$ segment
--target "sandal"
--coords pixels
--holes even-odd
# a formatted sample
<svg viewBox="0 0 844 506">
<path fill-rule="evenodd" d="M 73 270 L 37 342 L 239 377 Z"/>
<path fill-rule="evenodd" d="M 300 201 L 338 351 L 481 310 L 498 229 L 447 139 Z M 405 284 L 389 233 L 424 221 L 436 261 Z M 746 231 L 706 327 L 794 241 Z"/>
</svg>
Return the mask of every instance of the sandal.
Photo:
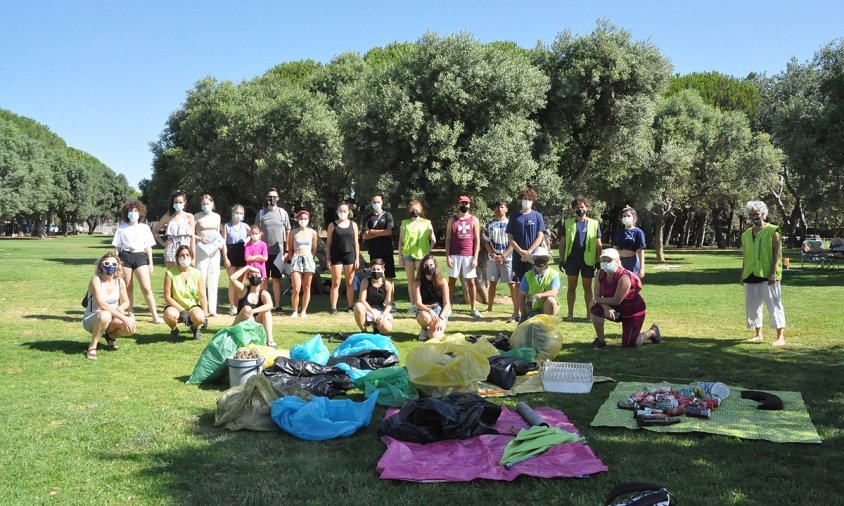
<svg viewBox="0 0 844 506">
<path fill-rule="evenodd" d="M 153 324 L 159 324 L 164 323 L 164 319 L 159 316 L 155 316 L 152 321 Z"/>
<path fill-rule="evenodd" d="M 268 340 L 266 344 L 266 346 L 273 348 L 277 348 L 277 343 L 273 340 Z"/>
<path fill-rule="evenodd" d="M 592 348 L 595 349 L 601 349 L 606 347 L 607 345 L 606 341 L 596 338 L 592 343 Z"/>
<path fill-rule="evenodd" d="M 86 358 L 89 360 L 96 360 L 98 359 L 97 355 L 97 351 L 94 347 L 94 349 L 88 349 L 86 353 Z"/>
<path fill-rule="evenodd" d="M 654 335 L 650 339 L 653 344 L 658 344 L 662 341 L 661 334 L 658 324 L 653 324 L 650 329 L 654 331 Z"/>
<path fill-rule="evenodd" d="M 111 338 L 107 333 L 103 336 L 107 343 L 106 349 L 112 351 L 119 349 L 116 343 L 116 339 Z"/>
</svg>

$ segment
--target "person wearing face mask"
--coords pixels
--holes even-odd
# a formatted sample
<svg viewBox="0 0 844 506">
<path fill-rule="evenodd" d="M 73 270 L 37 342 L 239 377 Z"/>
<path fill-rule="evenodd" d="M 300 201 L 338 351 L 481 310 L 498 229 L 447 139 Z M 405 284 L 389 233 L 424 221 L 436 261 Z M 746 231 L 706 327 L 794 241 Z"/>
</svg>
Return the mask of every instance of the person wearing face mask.
<svg viewBox="0 0 844 506">
<path fill-rule="evenodd" d="M 590 302 L 590 312 L 597 337 L 593 342 L 593 348 L 597 349 L 606 347 L 604 328 L 605 320 L 622 323 L 622 346 L 627 347 L 641 346 L 647 339 L 656 344 L 662 341 L 659 325 L 653 324 L 646 332 L 641 332 L 646 314 L 646 304 L 640 293 L 642 286 L 638 276 L 623 267 L 617 250 L 608 247 L 601 252 L 600 261 L 600 271 L 595 278 L 594 289 L 598 296 Z"/>
<path fill-rule="evenodd" d="M 349 204 L 341 201 L 335 210 L 339 219 L 329 224 L 327 231 L 326 250 L 327 256 L 326 260 L 331 270 L 330 311 L 332 315 L 336 314 L 341 278 L 345 276 L 348 313 L 353 311 L 354 297 L 354 273 L 359 267 L 360 248 L 358 237 L 359 237 L 357 224 L 349 219 Z"/>
<path fill-rule="evenodd" d="M 445 242 L 449 281 L 449 297 L 454 300 L 455 286 L 458 278 L 462 278 L 465 291 L 468 295 L 470 307 L 470 315 L 474 318 L 480 318 L 482 314 L 475 308 L 476 300 L 475 280 L 477 276 L 477 267 L 480 250 L 480 226 L 478 220 L 470 213 L 471 201 L 468 196 L 464 195 L 458 198 L 458 209 L 459 213 L 452 216 L 447 223 Z"/>
<path fill-rule="evenodd" d="M 272 325 L 272 316 L 271 312 L 273 308 L 271 296 L 262 286 L 263 279 L 259 268 L 252 266 L 244 266 L 237 270 L 229 277 L 230 283 L 235 289 L 238 299 L 236 316 L 232 326 L 248 319 L 253 319 L 262 324 L 266 332 L 267 338 L 266 345 L 272 347 L 278 346 L 273 338 Z"/>
<path fill-rule="evenodd" d="M 645 236 L 644 232 L 636 226 L 637 220 L 637 213 L 632 207 L 628 206 L 622 210 L 621 218 L 624 228 L 614 231 L 612 243 L 618 249 L 621 259 L 622 266 L 637 275 L 640 279 L 644 278 L 645 272 L 645 261 L 644 252 L 646 247 Z"/>
<path fill-rule="evenodd" d="M 762 304 L 767 307 L 771 328 L 776 330 L 777 338 L 772 344 L 777 347 L 785 344 L 784 335 L 785 319 L 780 282 L 782 278 L 782 266 L 781 243 L 782 232 L 780 227 L 766 222 L 768 211 L 766 204 L 761 201 L 749 201 L 746 206 L 749 220 L 753 225 L 742 234 L 741 239 L 743 258 L 740 283 L 744 286 L 746 309 L 747 327 L 755 329 L 755 336 L 748 341 L 756 343 L 763 341 L 762 327 L 763 323 Z"/>
<path fill-rule="evenodd" d="M 557 297 L 560 286 L 560 273 L 550 266 L 552 259 L 550 252 L 543 246 L 539 246 L 529 258 L 529 262 L 533 264 L 533 268 L 522 277 L 519 289 L 520 294 L 519 298 L 521 321 L 525 321 L 538 314 L 557 315 L 558 305 Z"/>
<path fill-rule="evenodd" d="M 201 339 L 201 328 L 206 319 L 207 311 L 207 302 L 202 275 L 198 269 L 192 267 L 193 259 L 193 251 L 187 246 L 181 245 L 176 252 L 177 267 L 166 271 L 164 282 L 164 296 L 168 306 L 164 313 L 165 322 L 171 330 L 169 342 L 174 343 L 178 342 L 179 333 L 177 326 L 180 321 L 191 329 L 194 339 Z"/>
<path fill-rule="evenodd" d="M 417 312 L 417 301 L 413 287 L 416 280 L 416 275 L 423 258 L 427 256 L 436 242 L 436 237 L 431 222 L 426 218 L 421 202 L 417 200 L 410 200 L 408 208 L 409 218 L 402 221 L 399 236 L 399 257 L 407 275 L 409 300 L 411 304 L 408 313 L 413 314 Z"/>
<path fill-rule="evenodd" d="M 232 213 L 230 222 L 226 223 L 223 229 L 223 257 L 228 276 L 230 276 L 238 269 L 246 266 L 245 253 L 245 245 L 247 240 L 249 240 L 250 228 L 244 221 L 244 206 L 237 204 L 231 208 Z M 228 298 L 230 306 L 229 313 L 232 317 L 237 314 L 237 303 L 238 299 L 232 284 L 230 282 L 228 290 Z"/>
<path fill-rule="evenodd" d="M 376 258 L 371 261 L 369 276 L 362 280 L 360 288 L 359 300 L 354 307 L 355 320 L 361 331 L 367 332 L 367 326 L 372 323 L 374 332 L 385 335 L 390 335 L 392 330 L 392 321 L 391 308 L 393 296 L 393 283 L 385 278 L 385 263 L 381 258 Z"/>
<path fill-rule="evenodd" d="M 521 191 L 518 197 L 521 203 L 521 209 L 510 216 L 506 230 L 509 243 L 514 252 L 513 259 L 513 281 L 519 283 L 525 274 L 532 267 L 528 261 L 530 256 L 536 248 L 543 244 L 547 233 L 543 215 L 537 211 L 533 210 L 533 205 L 538 196 L 535 190 L 528 188 Z"/>
<path fill-rule="evenodd" d="M 194 230 L 195 224 L 193 215 L 185 211 L 186 195 L 180 189 L 171 195 L 169 211 L 158 221 L 153 230 L 154 239 L 165 248 L 164 257 L 166 269 L 173 269 L 176 265 L 176 250 L 182 246 L 188 246 L 193 252 L 195 248 Z M 163 243 L 159 235 L 164 228 L 166 239 Z"/>
<path fill-rule="evenodd" d="M 447 321 L 451 311 L 450 299 L 446 281 L 439 271 L 437 263 L 433 255 L 428 254 L 419 262 L 419 269 L 413 287 L 418 310 L 417 321 L 421 328 L 418 339 L 424 341 L 443 337 Z"/>
<path fill-rule="evenodd" d="M 200 203 L 202 211 L 195 215 L 195 238 L 197 242 L 196 255 L 196 265 L 205 281 L 207 294 L 209 317 L 217 316 L 217 296 L 220 273 L 220 252 L 223 248 L 224 240 L 220 233 L 221 227 L 221 216 L 214 211 L 214 201 L 210 195 L 204 194 L 201 198 Z"/>
<path fill-rule="evenodd" d="M 492 207 L 496 217 L 485 226 L 483 234 L 483 243 L 488 255 L 487 266 L 487 274 L 489 278 L 488 295 L 488 312 L 492 312 L 494 303 L 497 284 L 500 281 L 508 285 L 513 305 L 513 312 L 507 323 L 519 322 L 520 312 L 517 283 L 513 279 L 512 264 L 513 260 L 513 248 L 510 244 L 506 231 L 509 221 L 507 216 L 508 206 L 506 201 L 500 200 Z"/>
<path fill-rule="evenodd" d="M 364 244 L 369 253 L 369 261 L 379 257 L 384 263 L 384 274 L 387 280 L 392 282 L 395 277 L 395 269 L 392 236 L 395 223 L 391 213 L 383 209 L 383 195 L 377 194 L 372 197 L 371 203 L 372 213 L 368 216 L 363 225 L 363 234 Z"/>
<path fill-rule="evenodd" d="M 282 271 L 276 264 L 277 255 L 286 253 L 286 246 L 285 242 L 291 229 L 291 225 L 288 214 L 279 204 L 279 192 L 274 188 L 270 188 L 266 195 L 266 208 L 261 210 L 258 214 L 256 222 L 260 227 L 268 248 L 268 257 L 265 270 L 271 276 L 273 298 L 278 314 L 284 314 L 281 302 L 281 285 Z M 264 289 L 266 289 L 266 276 Z"/>
<path fill-rule="evenodd" d="M 311 285 L 313 276 L 316 271 L 315 257 L 317 252 L 318 238 L 316 231 L 308 226 L 310 222 L 311 215 L 309 211 L 302 209 L 296 213 L 298 227 L 290 231 L 287 240 L 287 254 L 286 261 L 290 264 L 292 289 L 291 299 L 292 311 L 291 317 L 298 318 L 300 290 L 302 293 L 301 318 L 306 318 L 311 295 Z"/>
<path fill-rule="evenodd" d="M 567 319 L 572 321 L 576 294 L 578 275 L 582 278 L 585 303 L 589 314 L 590 304 L 593 299 L 592 280 L 595 276 L 595 267 L 602 248 L 601 238 L 602 234 L 598 221 L 587 217 L 588 207 L 588 200 L 580 195 L 571 201 L 571 208 L 576 217 L 566 219 L 557 234 L 561 239 L 559 243 L 559 252 L 561 260 L 560 268 L 567 274 L 567 304 L 568 312 Z"/>
<path fill-rule="evenodd" d="M 124 204 L 120 212 L 123 222 L 116 231 L 112 244 L 119 252 L 122 268 L 123 278 L 126 285 L 129 299 L 129 314 L 133 315 L 134 290 L 133 281 L 137 278 L 149 310 L 153 317 L 153 323 L 163 323 L 158 314 L 155 300 L 151 286 L 151 276 L 153 272 L 153 264 L 152 249 L 156 243 L 149 226 L 145 223 L 146 215 L 146 207 L 141 201 L 133 200 Z"/>
<path fill-rule="evenodd" d="M 84 329 L 93 335 L 87 349 L 86 358 L 90 360 L 97 360 L 97 348 L 100 337 L 104 337 L 107 342 L 107 350 L 117 350 L 116 338 L 131 335 L 136 331 L 136 324 L 134 318 L 126 312 L 130 307 L 129 299 L 126 288 L 126 284 L 120 271 L 121 267 L 117 251 L 112 251 L 102 256 L 96 263 L 94 275 L 89 283 L 85 303 L 85 311 L 82 322 Z"/>
<path fill-rule="evenodd" d="M 264 282 L 267 278 L 266 264 L 268 256 L 268 249 L 267 245 L 262 239 L 262 233 L 260 227 L 256 224 L 251 227 L 248 241 L 244 247 L 244 257 L 247 266 L 258 268 Z"/>
</svg>

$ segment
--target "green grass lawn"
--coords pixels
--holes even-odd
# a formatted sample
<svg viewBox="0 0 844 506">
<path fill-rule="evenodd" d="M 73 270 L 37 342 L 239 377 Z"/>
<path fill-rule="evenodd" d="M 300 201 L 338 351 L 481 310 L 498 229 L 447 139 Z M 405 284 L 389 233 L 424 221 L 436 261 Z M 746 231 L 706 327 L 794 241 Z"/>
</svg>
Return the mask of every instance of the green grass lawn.
<svg viewBox="0 0 844 506">
<path fill-rule="evenodd" d="M 593 362 L 596 374 L 640 382 L 715 380 L 747 388 L 801 391 L 823 443 L 819 445 L 778 444 L 702 434 L 675 435 L 588 426 L 614 384 L 596 384 L 589 395 L 545 394 L 520 397 L 532 405 L 563 409 L 610 471 L 582 479 L 519 479 L 511 483 L 479 481 L 466 484 L 420 484 L 380 481 L 374 468 L 385 448 L 375 433 L 384 408 L 377 408 L 373 423 L 350 438 L 321 442 L 300 441 L 284 433 L 231 432 L 213 427 L 216 395 L 225 387 L 192 387 L 184 383 L 212 332 L 230 324 L 229 316 L 214 317 L 205 340 L 167 344 L 166 326 L 152 324 L 139 291 L 135 295 L 138 335 L 120 341 L 120 351 L 100 351 L 97 363 L 83 357 L 90 336 L 81 327 L 81 300 L 95 260 L 106 250 L 110 237 L 78 237 L 47 240 L 0 240 L 0 362 L 2 366 L 0 492 L 1 504 L 187 504 L 446 504 L 601 504 L 610 488 L 624 481 L 648 481 L 667 485 L 683 504 L 843 504 L 844 418 L 844 271 L 786 272 L 783 287 L 787 346 L 779 350 L 770 346 L 774 332 L 766 327 L 766 343 L 757 346 L 743 342 L 753 334 L 744 328 L 744 295 L 737 281 L 740 258 L 737 251 L 669 251 L 667 263 L 678 268 L 661 270 L 653 263 L 644 283 L 649 312 L 646 324 L 660 323 L 665 343 L 634 350 L 620 349 L 617 328 L 609 327 L 609 348 L 592 352 L 593 330 L 585 321 L 564 324 L 565 345 L 557 361 Z M 327 316 L 327 296 L 314 298 L 308 320 L 275 317 L 275 339 L 287 349 L 313 335 L 357 330 L 351 314 Z M 505 323 L 509 307 L 502 305 L 500 311 L 480 320 L 469 320 L 467 306 L 459 306 L 447 330 L 490 335 L 516 327 Z M 416 321 L 403 314 L 397 318 L 394 339 L 403 357 L 416 343 Z M 154 285 L 160 307 L 163 267 L 154 272 Z M 405 284 L 399 279 L 399 310 L 407 308 Z M 221 312 L 225 312 L 225 284 L 221 282 Z M 586 316 L 580 299 L 575 314 Z M 162 266 L 160 249 L 155 260 Z"/>
</svg>

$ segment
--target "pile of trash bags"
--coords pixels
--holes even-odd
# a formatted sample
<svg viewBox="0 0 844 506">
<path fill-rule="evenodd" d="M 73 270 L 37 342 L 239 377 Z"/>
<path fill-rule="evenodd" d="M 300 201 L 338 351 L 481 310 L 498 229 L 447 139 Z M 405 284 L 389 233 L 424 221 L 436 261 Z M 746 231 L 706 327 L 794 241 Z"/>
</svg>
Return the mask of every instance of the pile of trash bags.
<svg viewBox="0 0 844 506">
<path fill-rule="evenodd" d="M 215 426 L 224 427 L 232 431 L 245 429 L 259 431 L 270 431 L 277 430 L 278 426 L 270 418 L 271 406 L 276 399 L 287 396 L 296 396 L 306 400 L 311 400 L 311 394 L 294 385 L 276 384 L 272 383 L 266 376 L 258 374 L 249 378 L 245 384 L 230 388 L 218 396 L 215 420 Z"/>
<path fill-rule="evenodd" d="M 388 436 L 399 440 L 424 444 L 451 439 L 463 439 L 484 434 L 499 434 L 493 427 L 501 414 L 501 406 L 487 401 L 475 394 L 451 394 L 442 398 L 430 398 L 411 401 L 404 405 L 399 412 L 382 420 L 378 429 L 379 437 Z"/>
<path fill-rule="evenodd" d="M 472 393 L 477 392 L 478 383 L 489 377 L 490 369 L 489 356 L 497 355 L 499 351 L 483 339 L 470 344 L 461 336 L 448 336 L 440 340 L 431 340 L 416 346 L 407 356 L 407 370 L 410 381 L 421 393 L 431 397 L 443 397 L 452 393 Z"/>
<path fill-rule="evenodd" d="M 192 374 L 186 383 L 193 384 L 212 383 L 227 375 L 228 370 L 226 359 L 234 356 L 238 348 L 247 347 L 252 344 L 261 345 L 266 345 L 266 333 L 263 326 L 253 320 L 246 320 L 233 326 L 222 329 L 215 334 L 206 346 L 199 359 Z"/>
</svg>

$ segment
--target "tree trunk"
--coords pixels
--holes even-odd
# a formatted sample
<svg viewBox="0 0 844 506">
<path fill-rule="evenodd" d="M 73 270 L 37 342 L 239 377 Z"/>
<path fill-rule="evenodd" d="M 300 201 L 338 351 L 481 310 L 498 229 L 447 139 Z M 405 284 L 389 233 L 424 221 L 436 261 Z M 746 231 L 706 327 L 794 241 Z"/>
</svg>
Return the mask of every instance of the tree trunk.
<svg viewBox="0 0 844 506">
<path fill-rule="evenodd" d="M 692 219 L 693 212 L 687 210 L 684 216 L 684 221 L 683 226 L 680 237 L 678 242 L 678 246 L 683 247 L 687 246 L 689 243 L 690 226 Z"/>
<path fill-rule="evenodd" d="M 696 242 L 697 247 L 702 247 L 705 245 L 706 229 L 707 224 L 708 220 L 708 212 L 704 212 L 698 219 L 698 231 Z"/>
<path fill-rule="evenodd" d="M 476 298 L 479 303 L 484 304 L 488 304 L 489 299 L 488 298 L 489 295 L 487 289 L 488 280 L 487 265 L 487 255 L 484 249 L 481 248 L 478 265 L 476 270 L 477 274 L 476 283 Z M 493 299 L 496 294 L 492 294 Z"/>
<path fill-rule="evenodd" d="M 88 231 L 87 235 L 93 235 L 96 227 L 96 221 L 92 219 L 86 219 L 85 221 L 88 227 Z"/>
<path fill-rule="evenodd" d="M 724 228 L 722 218 L 723 209 L 717 208 L 712 211 L 712 222 L 714 233 L 714 238 L 718 249 L 724 249 L 726 245 Z"/>
<path fill-rule="evenodd" d="M 657 261 L 661 262 L 665 262 L 664 247 L 664 240 L 665 213 L 662 211 L 655 213 L 655 224 L 654 245 Z"/>
<path fill-rule="evenodd" d="M 35 231 L 33 235 L 42 238 L 46 238 L 46 230 L 47 216 L 38 216 L 36 223 L 36 227 Z"/>
<path fill-rule="evenodd" d="M 664 236 L 663 241 L 663 246 L 669 246 L 671 242 L 671 239 L 673 228 L 678 219 L 676 216 L 672 216 L 668 229 Z"/>
</svg>

